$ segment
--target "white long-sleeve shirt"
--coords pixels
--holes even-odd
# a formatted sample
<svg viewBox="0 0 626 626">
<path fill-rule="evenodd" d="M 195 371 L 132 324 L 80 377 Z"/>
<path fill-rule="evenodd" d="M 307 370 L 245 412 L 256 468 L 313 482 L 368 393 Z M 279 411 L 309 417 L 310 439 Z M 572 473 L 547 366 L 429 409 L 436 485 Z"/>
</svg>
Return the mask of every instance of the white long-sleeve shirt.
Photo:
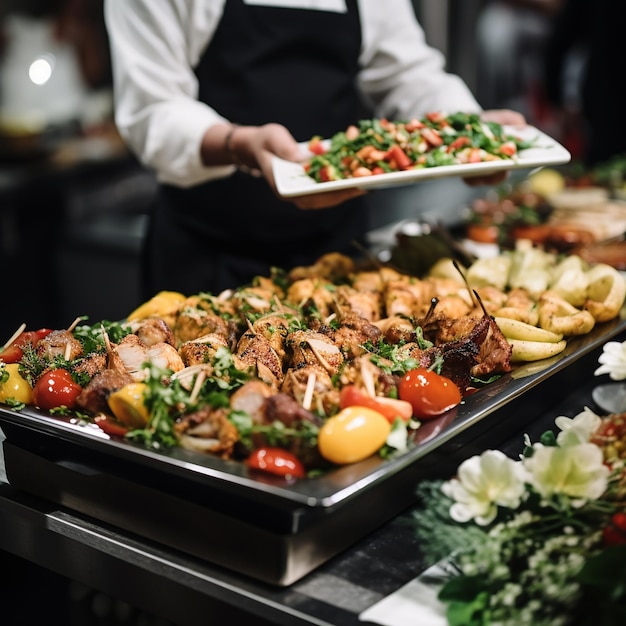
<svg viewBox="0 0 626 626">
<path fill-rule="evenodd" d="M 226 0 L 106 0 L 105 15 L 111 46 L 114 86 L 116 124 L 127 144 L 145 166 L 154 169 L 162 182 L 182 187 L 191 186 L 232 173 L 232 166 L 207 167 L 201 162 L 200 145 L 206 130 L 216 123 L 227 121 L 213 109 L 198 100 L 198 82 L 193 70 L 209 43 L 219 23 Z M 376 116 L 391 119 L 406 119 L 434 111 L 480 111 L 480 107 L 463 81 L 458 77 L 445 71 L 445 60 L 439 51 L 427 45 L 423 31 L 417 22 L 409 0 L 358 0 L 362 38 L 358 86 Z M 340 10 L 345 0 L 243 0 L 248 3 L 314 10 Z"/>
</svg>

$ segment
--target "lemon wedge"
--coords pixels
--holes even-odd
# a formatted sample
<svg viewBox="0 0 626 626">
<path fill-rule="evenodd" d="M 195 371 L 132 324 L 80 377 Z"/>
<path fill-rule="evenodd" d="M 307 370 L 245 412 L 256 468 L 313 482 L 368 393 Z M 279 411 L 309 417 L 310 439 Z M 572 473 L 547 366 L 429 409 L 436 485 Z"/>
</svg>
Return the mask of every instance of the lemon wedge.
<svg viewBox="0 0 626 626">
<path fill-rule="evenodd" d="M 546 197 L 559 192 L 563 190 L 565 186 L 565 180 L 561 173 L 551 168 L 544 168 L 530 175 L 528 180 L 531 191 L 541 196 Z"/>
<path fill-rule="evenodd" d="M 108 404 L 115 418 L 121 423 L 131 428 L 142 428 L 148 423 L 150 416 L 143 397 L 148 386 L 144 383 L 138 382 L 128 384 L 111 394 L 108 399 Z"/>
<path fill-rule="evenodd" d="M 142 320 L 148 317 L 165 317 L 176 313 L 181 303 L 187 299 L 182 293 L 171 291 L 161 291 L 130 313 L 127 318 L 130 321 Z"/>
</svg>

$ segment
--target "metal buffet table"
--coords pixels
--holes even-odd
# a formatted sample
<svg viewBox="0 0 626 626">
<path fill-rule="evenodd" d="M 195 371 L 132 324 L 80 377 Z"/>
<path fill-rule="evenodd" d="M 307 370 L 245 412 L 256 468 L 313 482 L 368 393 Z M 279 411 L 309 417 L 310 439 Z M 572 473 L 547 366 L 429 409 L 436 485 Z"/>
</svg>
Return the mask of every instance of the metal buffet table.
<svg viewBox="0 0 626 626">
<path fill-rule="evenodd" d="M 432 564 L 424 563 L 412 524 L 413 504 L 291 585 L 281 587 L 265 583 L 160 544 L 19 490 L 5 482 L 0 485 L 0 549 L 117 598 L 151 614 L 181 625 L 190 625 L 220 622 L 255 625 L 271 624 L 294 625 L 358 625 L 360 613 L 414 578 Z M 512 455 L 518 454 L 523 447 L 522 434 L 527 433 L 535 440 L 546 430 L 554 427 L 554 418 L 559 415 L 573 416 L 587 406 L 600 412 L 593 402 L 590 392 L 600 381 L 592 375 L 601 349 L 597 344 L 593 351 L 551 376 L 547 384 L 537 386 L 506 407 L 511 419 L 492 424 L 473 439 L 466 438 L 460 447 L 435 449 L 430 455 L 423 477 L 435 474 L 448 476 L 462 459 L 495 445 Z M 611 339 L 625 340 L 626 332 L 622 331 Z M 375 496 L 370 504 L 373 510 L 378 502 Z"/>
</svg>

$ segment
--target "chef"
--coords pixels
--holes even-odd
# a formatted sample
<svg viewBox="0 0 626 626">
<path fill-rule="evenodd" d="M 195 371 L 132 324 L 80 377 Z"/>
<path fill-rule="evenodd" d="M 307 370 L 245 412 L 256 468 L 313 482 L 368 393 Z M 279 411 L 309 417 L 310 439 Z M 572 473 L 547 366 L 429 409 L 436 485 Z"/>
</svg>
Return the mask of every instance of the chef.
<svg viewBox="0 0 626 626">
<path fill-rule="evenodd" d="M 480 111 L 480 106 L 460 78 L 445 71 L 443 55 L 427 45 L 410 0 L 106 0 L 105 10 L 113 67 L 116 121 L 121 134 L 142 163 L 156 172 L 160 186 L 147 237 L 144 261 L 144 295 L 148 297 L 160 290 L 174 290 L 189 294 L 206 291 L 215 293 L 250 282 L 255 275 L 269 275 L 272 267 L 286 268 L 314 262 L 323 252 L 336 251 L 355 256 L 368 228 L 362 190 L 352 189 L 282 200 L 276 193 L 271 164 L 272 154 L 294 162 L 303 158 L 298 143 L 317 135 L 328 137 L 367 116 L 407 119 L 433 111 Z M 501 123 L 523 124 L 523 116 L 511 111 L 484 112 L 484 117 Z"/>
</svg>

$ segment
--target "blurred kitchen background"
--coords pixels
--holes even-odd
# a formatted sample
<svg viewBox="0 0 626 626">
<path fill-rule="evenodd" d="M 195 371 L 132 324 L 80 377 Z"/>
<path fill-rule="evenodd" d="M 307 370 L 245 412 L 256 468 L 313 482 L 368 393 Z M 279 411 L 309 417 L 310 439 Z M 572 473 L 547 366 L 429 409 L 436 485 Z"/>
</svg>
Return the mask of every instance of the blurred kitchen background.
<svg viewBox="0 0 626 626">
<path fill-rule="evenodd" d="M 68 327 L 78 315 L 87 315 L 92 322 L 122 318 L 139 303 L 139 264 L 142 244 L 155 187 L 153 175 L 142 169 L 128 153 L 114 128 L 111 80 L 107 38 L 103 22 L 101 0 L 0 0 L 0 337 L 7 339 L 23 321 L 30 327 Z M 530 122 L 564 142 L 575 155 L 580 148 L 578 136 L 559 125 L 542 98 L 542 47 L 550 28 L 551 11 L 558 1 L 415 0 L 414 6 L 429 41 L 446 55 L 449 70 L 462 76 L 485 108 L 509 107 L 522 111 Z M 454 222 L 470 197 L 487 192 L 485 188 L 472 189 L 456 179 L 370 194 L 373 245 L 383 245 L 397 221 L 419 217 Z M 577 77 L 581 63 L 574 54 L 567 79 L 572 107 L 577 105 Z"/>
</svg>

